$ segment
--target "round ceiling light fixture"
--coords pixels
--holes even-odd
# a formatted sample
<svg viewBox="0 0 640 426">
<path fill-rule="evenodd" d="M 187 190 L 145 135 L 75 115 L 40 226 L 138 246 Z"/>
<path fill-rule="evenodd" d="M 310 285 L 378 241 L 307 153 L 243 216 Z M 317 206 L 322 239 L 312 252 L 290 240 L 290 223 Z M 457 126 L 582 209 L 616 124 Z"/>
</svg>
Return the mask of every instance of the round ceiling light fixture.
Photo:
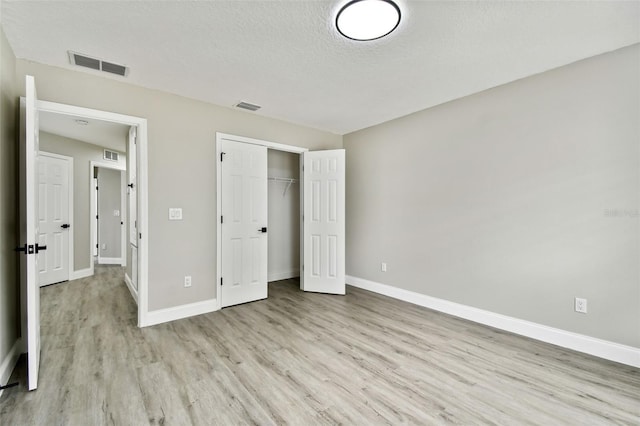
<svg viewBox="0 0 640 426">
<path fill-rule="evenodd" d="M 400 23 L 401 15 L 400 9 L 396 3 L 391 0 L 352 0 L 343 6 L 338 13 L 336 19 L 336 26 L 339 32 L 344 36 L 350 39 L 360 41 L 367 41 L 381 38 L 389 34 L 395 30 Z"/>
</svg>

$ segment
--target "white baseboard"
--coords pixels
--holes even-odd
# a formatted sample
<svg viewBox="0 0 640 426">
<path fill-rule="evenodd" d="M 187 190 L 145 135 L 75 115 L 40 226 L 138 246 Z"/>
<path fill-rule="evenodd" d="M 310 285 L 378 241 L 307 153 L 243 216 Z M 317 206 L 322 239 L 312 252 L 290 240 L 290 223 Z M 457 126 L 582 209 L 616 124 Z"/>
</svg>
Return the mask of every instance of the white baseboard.
<svg viewBox="0 0 640 426">
<path fill-rule="evenodd" d="M 297 269 L 295 270 L 280 272 L 269 272 L 268 275 L 268 282 L 277 281 L 292 278 L 299 277 L 301 272 Z"/>
<path fill-rule="evenodd" d="M 9 352 L 2 361 L 0 365 L 0 385 L 5 385 L 7 384 L 14 369 L 22 352 L 23 346 L 21 339 L 17 339 Z M 0 390 L 0 398 L 2 395 L 4 390 Z"/>
<path fill-rule="evenodd" d="M 88 268 L 76 271 L 72 271 L 70 274 L 70 280 L 74 280 L 88 277 L 92 276 L 94 272 L 92 268 Z"/>
<path fill-rule="evenodd" d="M 122 263 L 122 258 L 114 258 L 100 257 L 99 255 L 98 260 L 98 264 L 105 265 L 121 265 Z"/>
<path fill-rule="evenodd" d="M 125 275 L 124 279 L 127 286 L 136 304 L 138 304 L 138 295 L 137 291 L 134 287 L 134 286 L 130 277 L 125 273 Z"/>
<path fill-rule="evenodd" d="M 429 296 L 352 276 L 346 276 L 347 284 L 431 309 L 503 330 L 602 358 L 640 368 L 640 348 L 633 347 L 555 328 L 524 320 L 499 314 L 473 307 Z"/>
<path fill-rule="evenodd" d="M 219 310 L 217 299 L 211 299 L 205 301 L 169 308 L 147 312 L 145 323 L 140 326 L 144 327 L 155 325 L 176 320 L 208 313 Z"/>
</svg>

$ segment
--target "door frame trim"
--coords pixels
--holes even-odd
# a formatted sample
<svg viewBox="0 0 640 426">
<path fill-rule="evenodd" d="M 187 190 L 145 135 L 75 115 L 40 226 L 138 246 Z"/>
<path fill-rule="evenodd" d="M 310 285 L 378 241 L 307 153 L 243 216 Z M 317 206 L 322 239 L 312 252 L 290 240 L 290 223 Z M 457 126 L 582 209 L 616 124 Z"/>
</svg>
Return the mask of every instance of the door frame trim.
<svg viewBox="0 0 640 426">
<path fill-rule="evenodd" d="M 216 153 L 215 157 L 216 165 L 216 261 L 216 310 L 221 309 L 222 302 L 221 291 L 221 266 L 222 262 L 221 258 L 222 244 L 221 227 L 220 218 L 222 213 L 221 208 L 221 177 L 222 173 L 220 165 L 221 144 L 222 140 L 228 140 L 237 142 L 263 146 L 269 149 L 299 154 L 309 151 L 309 149 L 302 147 L 277 143 L 269 141 L 246 137 L 216 132 Z M 302 224 L 302 210 L 300 213 Z"/>
<path fill-rule="evenodd" d="M 68 169 L 68 213 L 68 219 L 70 224 L 73 225 L 74 219 L 74 158 L 69 156 L 53 153 L 47 151 L 39 150 L 39 156 L 44 156 L 67 161 L 69 166 Z M 74 276 L 74 226 L 70 226 L 68 234 L 69 236 L 68 271 L 68 275 L 67 280 L 75 279 Z"/>
<path fill-rule="evenodd" d="M 138 186 L 137 197 L 138 229 L 144 238 L 139 238 L 138 251 L 138 318 L 137 323 L 140 328 L 148 325 L 147 317 L 148 313 L 149 291 L 148 285 L 149 281 L 148 259 L 149 251 L 148 243 L 149 239 L 148 202 L 148 130 L 147 119 L 139 117 L 53 102 L 39 100 L 36 104 L 37 110 L 84 118 L 95 119 L 137 127 L 139 140 L 137 146 L 137 168 Z"/>
</svg>

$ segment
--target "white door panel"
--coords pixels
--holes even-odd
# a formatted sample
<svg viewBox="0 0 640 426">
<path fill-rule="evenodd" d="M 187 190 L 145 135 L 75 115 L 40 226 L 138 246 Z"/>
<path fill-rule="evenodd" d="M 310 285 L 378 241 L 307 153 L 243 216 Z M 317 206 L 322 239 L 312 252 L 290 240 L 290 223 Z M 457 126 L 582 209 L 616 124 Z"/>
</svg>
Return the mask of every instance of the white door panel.
<svg viewBox="0 0 640 426">
<path fill-rule="evenodd" d="M 138 243 L 137 210 L 137 127 L 132 126 L 129 131 L 129 135 L 127 157 L 128 164 L 127 171 L 129 174 L 129 186 L 128 190 L 129 196 L 129 238 L 130 244 L 137 247 Z"/>
<path fill-rule="evenodd" d="M 27 353 L 28 389 L 33 390 L 37 388 L 40 357 L 40 291 L 38 283 L 39 275 L 38 260 L 40 256 L 36 249 L 41 243 L 38 227 L 39 219 L 42 212 L 38 207 L 39 202 L 37 164 L 38 166 L 39 135 L 38 112 L 36 107 L 37 99 L 35 87 L 35 79 L 31 76 L 26 76 L 26 95 L 24 103 L 24 109 L 21 108 L 21 122 L 20 131 L 21 135 L 20 152 L 20 243 L 25 252 L 20 253 L 21 275 L 21 292 L 24 302 L 23 324 L 25 328 L 23 337 L 26 333 Z"/>
<path fill-rule="evenodd" d="M 339 294 L 345 294 L 345 149 L 307 152 L 303 153 L 303 272 L 301 276 L 301 288 L 305 291 Z"/>
<path fill-rule="evenodd" d="M 39 284 L 43 286 L 68 280 L 69 276 L 69 228 L 62 225 L 69 225 L 69 163 L 66 159 L 53 157 L 41 153 L 38 163 L 38 172 L 39 185 L 38 189 L 39 209 L 39 245 L 47 245 L 47 250 L 38 253 L 39 277 Z"/>
<path fill-rule="evenodd" d="M 267 149 L 261 146 L 222 139 L 220 148 L 223 153 L 223 160 L 218 164 L 221 168 L 221 209 L 223 221 L 221 225 L 221 275 L 222 279 L 221 294 L 221 306 L 225 307 L 267 298 L 267 236 L 266 232 L 267 220 Z"/>
</svg>

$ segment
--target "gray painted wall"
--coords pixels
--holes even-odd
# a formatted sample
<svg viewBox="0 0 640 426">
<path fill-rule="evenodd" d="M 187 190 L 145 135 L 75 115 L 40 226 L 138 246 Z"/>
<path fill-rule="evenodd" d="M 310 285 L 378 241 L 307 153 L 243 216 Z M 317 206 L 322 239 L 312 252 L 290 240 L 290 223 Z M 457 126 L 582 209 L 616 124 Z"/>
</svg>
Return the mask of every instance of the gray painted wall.
<svg viewBox="0 0 640 426">
<path fill-rule="evenodd" d="M 287 183 L 272 181 L 268 181 L 268 274 L 270 280 L 299 276 L 300 264 L 300 183 L 293 183 L 286 192 Z M 299 163 L 300 155 L 280 151 L 268 150 L 268 176 L 299 179 Z"/>
<path fill-rule="evenodd" d="M 216 231 L 216 177 L 215 132 L 222 132 L 314 149 L 342 148 L 342 136 L 264 117 L 258 114 L 209 104 L 84 73 L 18 60 L 17 65 L 18 88 L 22 93 L 25 74 L 34 75 L 40 99 L 144 117 L 148 120 L 149 212 L 149 235 L 142 238 L 149 238 L 149 310 L 156 310 L 216 298 L 216 255 L 215 251 Z M 168 207 L 182 207 L 183 221 L 168 221 Z M 192 287 L 184 289 L 183 282 L 184 275 L 192 275 Z"/>
<path fill-rule="evenodd" d="M 344 145 L 347 151 L 347 274 L 506 315 L 640 348 L 640 315 L 639 238 L 640 44 L 534 76 L 344 136 Z M 576 296 L 588 298 L 588 315 L 575 313 L 572 306 Z M 388 273 L 380 272 L 381 261 L 388 263 Z"/>
<path fill-rule="evenodd" d="M 105 168 L 98 168 L 98 211 L 99 219 L 98 223 L 99 257 L 108 258 L 120 258 L 122 249 L 121 244 L 122 238 L 121 234 L 124 220 L 123 213 L 121 207 L 121 171 Z M 114 211 L 119 211 L 120 216 L 115 216 Z"/>
<path fill-rule="evenodd" d="M 17 176 L 17 131 L 16 127 L 17 109 L 17 93 L 15 89 L 15 57 L 2 29 L 0 27 L 0 206 L 0 273 L 0 364 L 4 361 L 20 334 L 20 303 L 18 269 L 18 256 L 12 249 L 18 245 Z"/>
<path fill-rule="evenodd" d="M 90 179 L 90 161 L 107 162 L 103 157 L 104 148 L 99 146 L 53 134 L 40 132 L 40 150 L 74 158 L 73 186 L 74 194 L 74 214 L 72 226 L 74 233 L 74 270 L 79 271 L 90 267 L 92 260 L 90 245 Z M 124 167 L 126 163 L 126 157 L 122 152 L 117 163 Z"/>
</svg>

